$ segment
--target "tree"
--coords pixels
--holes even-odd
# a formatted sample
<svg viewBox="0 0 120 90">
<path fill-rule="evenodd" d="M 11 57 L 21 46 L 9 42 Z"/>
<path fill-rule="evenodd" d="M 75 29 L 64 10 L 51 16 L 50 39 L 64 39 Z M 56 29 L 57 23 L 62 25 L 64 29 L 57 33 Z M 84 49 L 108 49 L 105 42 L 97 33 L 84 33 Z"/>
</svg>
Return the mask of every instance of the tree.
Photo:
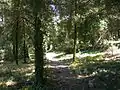
<svg viewBox="0 0 120 90">
<path fill-rule="evenodd" d="M 20 26 L 20 5 L 19 7 L 20 3 L 20 0 L 12 0 L 13 10 L 13 17 L 14 15 L 13 19 L 14 23 L 13 21 L 13 52 L 14 58 L 16 62 L 17 66 L 18 64 L 18 40 L 19 32 L 20 28 L 19 30 Z"/>
<path fill-rule="evenodd" d="M 120 21 L 119 17 L 120 9 L 120 1 L 118 0 L 104 0 L 105 7 L 106 13 L 106 17 L 108 21 L 107 26 L 108 24 L 108 29 L 110 34 L 110 38 L 114 40 L 118 40 L 119 38 L 119 29 L 120 29 L 119 25 Z"/>
<path fill-rule="evenodd" d="M 32 6 L 33 10 L 34 22 L 34 34 L 35 32 L 34 37 L 34 41 L 35 55 L 35 75 L 36 85 L 38 85 L 43 86 L 44 84 L 43 73 L 44 75 L 44 66 L 43 51 L 43 31 L 41 30 L 42 28 L 42 20 L 41 22 L 42 18 L 42 13 L 44 13 L 43 9 L 45 4 L 44 0 L 40 1 L 41 0 L 34 0 L 33 3 L 33 8 Z"/>
<path fill-rule="evenodd" d="M 77 37 L 77 23 L 75 19 L 74 24 L 74 42 L 73 55 L 73 61 L 77 60 L 76 59 L 76 49 Z M 75 11 L 74 16 L 76 20 L 77 10 L 77 0 L 75 0 L 74 3 L 75 10 L 74 13 Z"/>
</svg>

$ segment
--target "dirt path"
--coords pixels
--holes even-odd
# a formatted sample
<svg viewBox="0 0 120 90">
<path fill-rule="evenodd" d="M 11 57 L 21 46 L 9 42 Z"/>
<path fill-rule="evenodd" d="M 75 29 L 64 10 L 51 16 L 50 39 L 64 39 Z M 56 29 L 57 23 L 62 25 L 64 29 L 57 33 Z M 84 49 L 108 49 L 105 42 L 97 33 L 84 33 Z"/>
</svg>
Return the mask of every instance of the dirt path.
<svg viewBox="0 0 120 90">
<path fill-rule="evenodd" d="M 61 79 L 65 79 L 75 76 L 70 72 L 69 65 L 69 64 L 64 61 L 66 60 L 60 60 L 59 58 L 55 58 L 59 55 L 62 55 L 60 54 L 54 54 L 56 53 L 52 54 L 54 53 L 50 53 L 46 55 L 48 57 L 50 66 L 48 67 L 52 68 L 54 73 L 55 73 L 57 79 L 59 77 Z"/>
<path fill-rule="evenodd" d="M 58 88 L 54 90 L 105 90 L 103 89 L 99 89 L 92 87 L 90 87 L 90 81 L 89 83 L 90 79 L 92 82 L 93 78 L 91 77 L 82 76 L 75 74 L 73 74 L 69 67 L 70 63 L 67 63 L 72 59 L 72 55 L 66 56 L 68 55 L 64 55 L 63 53 L 58 54 L 51 52 L 52 53 L 47 53 L 46 56 L 49 61 L 50 66 L 49 66 L 52 70 L 53 71 L 52 75 L 52 79 L 56 81 L 56 84 Z"/>
<path fill-rule="evenodd" d="M 69 56 L 69 58 L 64 56 L 63 55 L 64 59 L 62 58 L 64 60 L 60 60 L 60 56 L 58 59 L 57 57 L 63 54 L 48 53 L 47 55 L 46 55 L 50 62 L 49 65 L 50 63 L 50 68 L 52 68 L 53 73 L 52 77 L 54 81 L 55 79 L 57 82 L 58 87 L 62 87 L 62 89 L 60 90 L 88 90 L 83 88 L 85 87 L 83 86 L 86 86 L 82 84 L 85 84 L 82 79 L 78 79 L 77 76 L 78 75 L 73 74 L 70 69 L 69 66 L 70 63 L 68 63 L 66 62 L 72 58 L 72 56 Z"/>
</svg>

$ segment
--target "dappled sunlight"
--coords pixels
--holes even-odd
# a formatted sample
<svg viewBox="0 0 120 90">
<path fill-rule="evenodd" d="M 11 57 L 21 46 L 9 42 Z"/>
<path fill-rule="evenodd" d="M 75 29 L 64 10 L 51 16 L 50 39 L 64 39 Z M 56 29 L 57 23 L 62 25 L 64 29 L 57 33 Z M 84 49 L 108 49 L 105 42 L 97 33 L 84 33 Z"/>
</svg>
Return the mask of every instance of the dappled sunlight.
<svg viewBox="0 0 120 90">
<path fill-rule="evenodd" d="M 55 65 L 57 66 L 53 65 L 48 65 L 44 67 L 51 68 L 67 68 L 69 66 L 67 65 Z"/>
<path fill-rule="evenodd" d="M 89 53 L 81 53 L 83 54 L 77 53 L 77 57 L 75 62 L 71 63 L 70 62 L 72 59 L 73 54 L 69 54 L 50 52 L 51 53 L 47 53 L 46 56 L 48 62 L 44 67 L 49 74 L 47 76 L 47 78 L 51 78 L 55 81 L 61 84 L 58 86 L 65 84 L 72 84 L 76 82 L 78 79 L 81 83 L 84 78 L 87 82 L 88 85 L 91 85 L 97 82 L 98 81 L 95 81 L 93 77 L 101 75 L 100 73 L 110 73 L 114 74 L 116 69 L 118 70 L 120 68 L 117 68 L 119 65 L 117 61 L 115 62 L 104 62 L 106 61 L 102 59 L 106 58 L 103 56 L 105 55 L 103 51 L 103 53 L 97 53 L 93 54 Z M 35 70 L 34 63 L 22 64 L 24 63 L 20 62 L 20 65 L 17 66 L 15 63 L 7 62 L 3 62 L 0 67 L 1 67 L 0 72 L 1 70 L 2 78 L 1 76 L 0 81 L 4 81 L 5 85 L 8 86 L 15 85 L 17 80 L 18 81 L 20 80 L 24 81 L 24 79 L 29 81 L 34 76 L 35 72 Z M 109 77 L 108 74 L 106 74 L 105 77 Z M 114 70 L 113 66 L 114 67 L 116 68 Z M 90 83 L 94 81 L 94 83 Z M 7 67 L 5 66 L 6 64 L 7 66 Z M 86 82 L 82 82 L 85 83 L 87 83 Z M 2 73 L 5 72 L 7 73 Z M 99 82 L 101 82 L 100 80 Z"/>
<path fill-rule="evenodd" d="M 21 62 L 18 63 L 21 65 L 15 65 L 17 64 L 13 63 L 6 61 L 8 62 L 3 63 L 2 67 L 1 65 L 0 74 L 0 82 L 2 82 L 1 85 L 5 84 L 3 85 L 8 86 L 12 86 L 16 84 L 20 81 L 31 80 L 29 79 L 33 77 L 31 76 L 33 76 L 35 71 L 34 68 L 34 64 L 32 63 L 28 64 L 24 64 Z"/>
<path fill-rule="evenodd" d="M 0 60 L 0 64 L 4 63 L 4 60 Z"/>
<path fill-rule="evenodd" d="M 120 0 L 0 0 L 0 90 L 120 90 Z"/>
<path fill-rule="evenodd" d="M 33 75 L 33 71 L 32 73 L 26 73 L 25 76 L 32 76 Z"/>
<path fill-rule="evenodd" d="M 57 61 L 60 60 L 54 57 L 64 54 L 62 53 L 58 53 L 60 54 L 53 52 L 48 52 L 50 53 L 46 53 L 46 59 L 53 61 Z"/>
<path fill-rule="evenodd" d="M 16 72 L 16 71 L 21 73 L 35 69 L 34 68 L 34 64 L 23 64 L 17 65 L 14 63 L 11 64 L 11 62 L 7 63 L 9 62 L 5 63 L 7 66 L 3 65 L 3 68 L 2 66 L 0 70 L 4 72 L 8 70 L 8 71 L 15 72 Z"/>
<path fill-rule="evenodd" d="M 5 50 L 4 49 L 0 49 L 0 64 L 2 62 L 5 57 L 4 58 L 5 52 Z"/>
<path fill-rule="evenodd" d="M 101 53 L 91 54 L 87 53 L 81 54 L 80 53 L 79 58 L 83 58 L 88 56 L 93 57 L 94 57 L 98 55 L 104 55 L 106 53 L 102 52 Z"/>
<path fill-rule="evenodd" d="M 5 86 L 11 86 L 16 84 L 18 83 L 12 80 L 8 80 L 5 84 L 7 85 Z"/>
<path fill-rule="evenodd" d="M 112 45 L 112 46 L 108 48 L 105 52 L 105 60 L 116 60 L 120 59 L 120 48 L 119 50 L 118 46 Z M 113 40 L 113 42 L 114 42 L 114 41 Z"/>
<path fill-rule="evenodd" d="M 77 77 L 77 79 L 86 78 L 90 77 L 92 75 L 77 75 L 76 79 Z"/>
<path fill-rule="evenodd" d="M 48 59 L 50 61 L 65 61 L 69 60 L 73 58 L 73 54 L 67 54 L 63 53 L 49 52 L 50 53 L 46 53 L 46 59 Z M 76 53 L 76 57 L 79 57 L 80 55 L 80 53 Z"/>
<path fill-rule="evenodd" d="M 34 70 L 34 66 L 31 64 L 30 66 L 30 64 L 24 68 L 22 68 L 22 67 L 15 70 L 13 71 L 17 71 L 23 73 L 25 72 Z"/>
<path fill-rule="evenodd" d="M 48 60 L 50 60 L 50 61 L 63 61 L 63 60 L 68 60 L 73 58 L 73 54 L 64 54 L 64 53 L 60 53 L 60 54 L 54 53 L 54 52 L 52 53 L 51 51 L 50 53 L 46 53 L 46 57 Z M 76 56 L 77 58 L 83 58 L 88 56 L 90 56 L 90 57 L 94 57 L 99 55 L 105 55 L 105 52 L 101 52 L 101 53 L 95 53 L 95 54 L 83 53 L 84 54 L 76 53 Z M 56 58 L 56 57 L 59 57 L 59 58 Z M 60 56 L 60 57 L 59 56 Z"/>
</svg>

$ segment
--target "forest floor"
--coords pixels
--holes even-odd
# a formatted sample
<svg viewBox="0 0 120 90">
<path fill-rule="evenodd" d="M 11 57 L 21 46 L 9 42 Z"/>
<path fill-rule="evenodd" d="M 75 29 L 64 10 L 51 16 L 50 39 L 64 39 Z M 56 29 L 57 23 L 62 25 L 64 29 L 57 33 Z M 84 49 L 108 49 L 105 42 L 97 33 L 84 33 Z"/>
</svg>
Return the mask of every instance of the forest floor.
<svg viewBox="0 0 120 90">
<path fill-rule="evenodd" d="M 46 53 L 47 65 L 45 66 L 48 73 L 47 76 L 50 81 L 48 81 L 48 85 L 52 85 L 50 89 L 44 89 L 47 90 L 120 90 L 120 60 L 120 51 L 119 49 L 113 50 L 113 47 L 112 49 L 108 49 L 108 50 L 104 52 L 90 53 L 77 53 L 77 58 L 81 59 L 87 57 L 90 61 L 91 59 L 91 57 L 99 56 L 104 56 L 104 61 L 97 62 L 95 61 L 91 61 L 94 63 L 87 63 L 88 61 L 84 63 L 83 62 L 83 67 L 80 69 L 84 71 L 83 72 L 87 70 L 87 73 L 79 73 L 82 71 L 78 70 L 78 73 L 76 73 L 77 69 L 76 67 L 75 70 L 71 69 L 72 59 L 72 54 L 68 54 L 62 53 L 52 52 Z M 25 64 L 22 62 L 20 62 L 18 66 L 14 63 L 9 61 L 5 62 L 2 59 L 0 62 L 0 87 L 15 87 L 11 90 L 19 90 L 15 88 L 20 88 L 21 88 L 25 86 L 33 85 L 34 84 L 33 80 L 34 80 L 34 62 Z M 0 88 L 0 90 L 10 90 L 8 89 L 2 89 Z M 30 90 L 28 89 L 21 89 L 24 90 Z"/>
<path fill-rule="evenodd" d="M 47 53 L 46 56 L 49 61 L 49 63 L 48 67 L 52 69 L 52 71 L 53 71 L 51 75 L 53 80 L 57 81 L 56 82 L 57 87 L 63 88 L 60 90 L 120 90 L 117 88 L 120 88 L 119 85 L 120 85 L 116 79 L 120 78 L 119 74 L 119 70 L 118 69 L 120 65 L 119 61 L 120 57 L 120 49 L 119 49 L 115 47 L 112 47 L 107 50 L 103 52 L 91 53 L 84 53 L 82 54 L 78 53 L 76 54 L 77 58 L 82 59 L 80 58 L 88 57 L 103 56 L 104 61 L 99 61 L 101 62 L 97 65 L 88 64 L 88 68 L 87 65 L 85 69 L 93 68 L 93 70 L 93 73 L 97 71 L 101 73 L 97 73 L 97 75 L 87 74 L 74 73 L 73 69 L 72 71 L 70 67 L 70 66 L 72 63 L 72 54 L 57 53 L 51 52 Z M 105 80 L 101 80 L 101 78 L 103 79 Z M 96 69 L 94 69 L 94 68 L 98 68 Z M 114 79 L 113 80 L 113 81 L 110 80 Z M 108 81 L 108 82 L 105 81 L 109 80 Z M 115 71 L 118 70 L 117 72 Z M 87 71 L 90 72 L 92 71 Z M 96 63 L 95 61 L 94 63 Z"/>
<path fill-rule="evenodd" d="M 57 53 L 50 52 L 52 53 L 47 53 L 46 56 L 49 61 L 49 63 L 48 67 L 52 69 L 52 71 L 53 71 L 51 75 L 53 80 L 56 81 L 56 87 L 61 88 L 60 90 L 104 90 L 106 89 L 99 87 L 101 88 L 95 88 L 89 85 L 91 84 L 93 84 L 89 82 L 93 80 L 93 77 L 92 77 L 88 75 L 82 75 L 73 73 L 71 69 L 70 70 L 70 65 L 72 62 L 72 54 L 68 54 L 66 55 L 63 53 L 55 54 Z M 76 56 L 80 58 L 88 56 L 88 54 L 85 54 L 80 56 L 78 52 Z M 94 54 L 91 54 L 91 56 L 93 55 L 94 57 Z M 104 53 L 100 53 L 98 54 L 102 54 Z"/>
</svg>

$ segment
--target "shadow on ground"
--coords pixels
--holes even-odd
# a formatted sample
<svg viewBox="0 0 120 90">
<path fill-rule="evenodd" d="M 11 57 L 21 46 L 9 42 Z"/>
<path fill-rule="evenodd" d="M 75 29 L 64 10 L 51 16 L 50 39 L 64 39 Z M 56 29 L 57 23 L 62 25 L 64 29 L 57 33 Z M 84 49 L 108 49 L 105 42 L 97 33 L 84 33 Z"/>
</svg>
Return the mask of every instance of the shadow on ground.
<svg viewBox="0 0 120 90">
<path fill-rule="evenodd" d="M 56 57 L 51 57 L 55 60 L 54 61 L 50 60 L 48 60 L 49 62 L 45 69 L 45 77 L 46 77 L 45 81 L 47 82 L 44 88 L 42 89 L 34 89 L 38 87 L 35 87 L 34 84 L 34 65 L 33 63 L 23 64 L 21 63 L 18 67 L 16 64 L 9 62 L 5 62 L 0 64 L 0 88 L 1 88 L 0 90 L 37 90 L 119 90 L 120 88 L 120 61 L 118 60 L 114 60 L 106 61 L 102 59 L 102 60 L 94 58 L 88 57 L 84 59 L 79 59 L 74 63 L 71 58 L 67 59 L 61 59 L 63 60 L 58 59 L 64 57 L 64 55 L 58 55 L 58 56 Z M 73 66 L 70 65 L 74 64 L 73 65 Z"/>
<path fill-rule="evenodd" d="M 90 87 L 97 88 L 102 88 L 106 90 L 119 90 L 120 88 L 120 61 L 118 60 L 108 60 L 110 61 L 102 60 L 95 60 L 93 57 L 92 59 L 87 57 L 87 58 L 82 59 L 78 59 L 74 64 L 77 64 L 74 66 L 75 65 L 71 66 L 71 68 L 73 72 L 74 73 L 78 75 L 79 75 L 80 78 L 82 74 L 82 76 L 87 76 L 91 79 L 88 79 L 88 84 Z"/>
</svg>

